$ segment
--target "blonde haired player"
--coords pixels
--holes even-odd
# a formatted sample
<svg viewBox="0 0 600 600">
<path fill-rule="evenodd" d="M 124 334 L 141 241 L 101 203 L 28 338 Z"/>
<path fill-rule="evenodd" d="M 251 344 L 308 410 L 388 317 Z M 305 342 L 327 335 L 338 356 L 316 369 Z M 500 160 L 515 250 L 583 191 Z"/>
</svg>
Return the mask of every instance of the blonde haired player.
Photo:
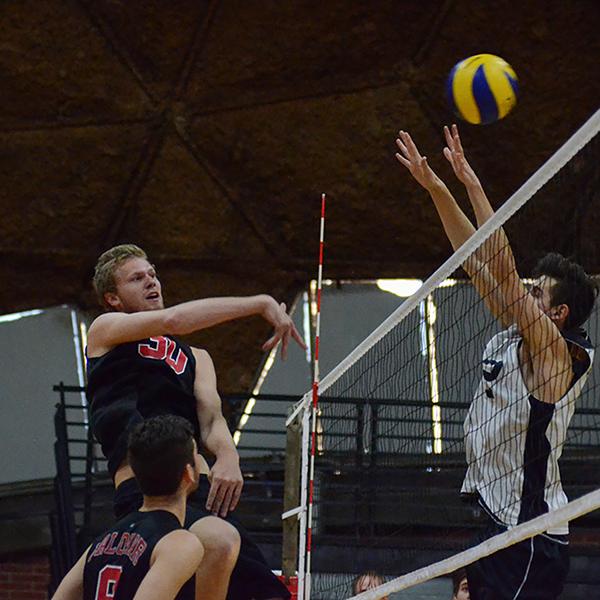
<svg viewBox="0 0 600 600">
<path fill-rule="evenodd" d="M 175 337 L 252 315 L 261 316 L 274 327 L 274 334 L 262 347 L 270 351 L 280 340 L 284 357 L 291 338 L 304 347 L 303 342 L 285 308 L 268 295 L 200 299 L 164 308 L 161 284 L 155 269 L 142 249 L 131 244 L 113 247 L 98 258 L 93 283 L 100 301 L 107 310 L 92 323 L 88 333 L 88 395 L 93 433 L 102 445 L 115 486 L 115 515 L 120 518 L 141 506 L 142 496 L 126 457 L 126 439 L 131 428 L 141 419 L 166 414 L 174 414 L 185 418 L 192 424 L 197 445 L 203 444 L 217 459 L 206 476 L 201 478 L 199 489 L 189 498 L 185 524 L 202 542 L 206 553 L 196 577 L 198 599 L 237 600 L 287 598 L 290 594 L 271 572 L 262 554 L 237 521 L 229 515 L 239 501 L 243 483 L 238 454 L 222 412 L 213 362 L 205 350 L 192 348 Z"/>
</svg>

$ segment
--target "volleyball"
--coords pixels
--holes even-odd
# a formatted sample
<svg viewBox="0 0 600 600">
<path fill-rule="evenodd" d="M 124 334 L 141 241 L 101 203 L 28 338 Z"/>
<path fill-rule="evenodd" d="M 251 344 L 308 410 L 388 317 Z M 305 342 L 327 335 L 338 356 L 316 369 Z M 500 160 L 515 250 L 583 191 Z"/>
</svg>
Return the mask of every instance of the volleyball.
<svg viewBox="0 0 600 600">
<path fill-rule="evenodd" d="M 518 81 L 516 73 L 504 59 L 491 54 L 479 54 L 467 58 L 457 63 L 450 72 L 447 82 L 447 94 L 451 108 L 458 117 L 472 124 L 489 124 L 505 117 L 516 104 L 518 92 Z"/>
</svg>

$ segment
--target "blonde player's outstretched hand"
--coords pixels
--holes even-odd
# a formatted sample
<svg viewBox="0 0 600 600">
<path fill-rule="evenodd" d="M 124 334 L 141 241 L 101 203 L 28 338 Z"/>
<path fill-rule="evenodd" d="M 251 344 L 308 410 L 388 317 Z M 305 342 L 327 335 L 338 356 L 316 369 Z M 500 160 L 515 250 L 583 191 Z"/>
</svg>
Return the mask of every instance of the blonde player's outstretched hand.
<svg viewBox="0 0 600 600">
<path fill-rule="evenodd" d="M 444 134 L 446 139 L 447 145 L 443 150 L 444 155 L 451 165 L 456 176 L 467 188 L 480 185 L 479 180 L 474 171 L 466 159 L 456 124 L 453 124 L 451 129 L 444 125 Z"/>
<path fill-rule="evenodd" d="M 400 130 L 396 143 L 401 152 L 395 154 L 397 160 L 407 168 L 415 180 L 424 188 L 429 191 L 443 184 L 439 178 L 431 168 L 428 163 L 426 157 L 421 155 L 417 147 L 411 137 L 407 132 Z"/>
<path fill-rule="evenodd" d="M 263 312 L 263 316 L 274 328 L 274 333 L 262 346 L 263 351 L 269 351 L 277 345 L 281 340 L 281 356 L 284 361 L 286 359 L 290 338 L 296 341 L 301 348 L 306 349 L 306 345 L 294 324 L 291 318 L 287 313 L 285 303 L 278 304 L 274 301 L 268 303 Z"/>
</svg>

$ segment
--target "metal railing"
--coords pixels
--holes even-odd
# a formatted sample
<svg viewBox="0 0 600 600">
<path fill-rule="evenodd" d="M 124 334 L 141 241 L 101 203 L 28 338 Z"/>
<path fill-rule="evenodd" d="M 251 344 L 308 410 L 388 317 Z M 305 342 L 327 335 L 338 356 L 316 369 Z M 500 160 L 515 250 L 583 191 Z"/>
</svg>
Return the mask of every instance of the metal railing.
<svg viewBox="0 0 600 600">
<path fill-rule="evenodd" d="M 359 535 L 385 542 L 387 531 L 406 526 L 406 516 L 418 527 L 420 518 L 409 510 L 403 499 L 411 492 L 403 482 L 427 477 L 430 472 L 441 481 L 434 494 L 422 497 L 422 502 L 433 502 L 457 494 L 464 462 L 460 426 L 468 405 L 460 403 L 439 404 L 447 416 L 447 433 L 444 442 L 451 451 L 438 455 L 421 452 L 389 452 L 389 443 L 398 448 L 418 442 L 421 448 L 431 425 L 428 414 L 430 406 L 423 402 L 409 399 L 383 399 L 337 398 L 325 396 L 321 400 L 323 430 L 320 434 L 326 443 L 317 458 L 316 491 L 328 505 L 316 515 L 315 530 L 338 541 Z M 96 534 L 93 515 L 100 510 L 109 511 L 112 486 L 100 449 L 93 439 L 87 420 L 87 408 L 79 399 L 84 388 L 61 384 L 53 388 L 59 395 L 55 419 L 56 436 L 55 451 L 57 474 L 55 485 L 57 512 L 52 516 L 53 552 L 53 574 L 59 579 L 68 569 L 91 536 Z M 260 539 L 280 540 L 282 507 L 285 494 L 284 471 L 286 456 L 286 437 L 285 420 L 289 409 L 298 402 L 300 396 L 235 394 L 222 397 L 231 432 L 238 430 L 249 398 L 256 399 L 253 410 L 243 427 L 239 447 L 245 480 L 243 499 L 245 524 Z M 576 414 L 592 417 L 592 427 L 582 427 L 598 444 L 577 443 L 577 439 L 566 448 L 564 458 L 581 465 L 593 454 L 593 464 L 600 464 L 596 449 L 600 450 L 600 409 L 581 409 Z M 464 524 L 463 513 L 469 509 L 454 505 L 452 500 L 453 519 Z M 398 416 L 403 409 L 405 429 L 400 430 Z M 423 489 L 427 481 L 421 479 L 415 490 Z M 394 506 L 405 506 L 403 511 L 389 511 Z M 389 518 L 391 513 L 399 513 L 403 519 Z M 432 523 L 422 522 L 421 527 L 428 527 Z M 577 438 L 577 425 L 572 430 Z M 97 493 L 102 486 L 106 493 Z"/>
<path fill-rule="evenodd" d="M 81 394 L 83 390 L 80 386 L 68 386 L 61 382 L 52 389 L 60 395 L 54 416 L 55 436 L 54 450 L 56 469 L 54 488 L 56 511 L 51 516 L 52 551 L 51 556 L 53 583 L 57 584 L 77 558 L 81 550 L 80 537 L 89 528 L 92 506 L 92 479 L 94 474 L 93 463 L 94 442 L 86 418 L 86 407 L 81 404 L 71 404 L 67 402 L 67 394 L 75 393 Z M 79 447 L 80 452 L 73 452 L 73 446 Z"/>
<path fill-rule="evenodd" d="M 57 475 L 54 482 L 56 509 L 51 516 L 52 549 L 51 556 L 53 587 L 57 585 L 93 536 L 99 533 L 93 517 L 104 511 L 105 515 L 112 511 L 112 482 L 107 470 L 107 462 L 92 434 L 87 417 L 88 408 L 82 398 L 85 388 L 61 383 L 52 388 L 59 396 L 54 419 L 56 438 L 54 448 Z M 256 396 L 257 400 L 275 401 L 282 411 L 256 411 L 252 415 L 265 418 L 282 418 L 281 430 L 248 426 L 243 432 L 254 435 L 269 435 L 282 440 L 281 449 L 277 443 L 268 448 L 256 440 L 240 445 L 240 452 L 250 452 L 251 456 L 242 458 L 241 465 L 245 480 L 243 502 L 246 507 L 244 522 L 247 528 L 262 539 L 280 541 L 281 519 L 284 491 L 285 420 L 287 407 L 298 400 L 298 396 Z M 234 431 L 250 395 L 235 394 L 223 397 L 230 428 Z"/>
</svg>

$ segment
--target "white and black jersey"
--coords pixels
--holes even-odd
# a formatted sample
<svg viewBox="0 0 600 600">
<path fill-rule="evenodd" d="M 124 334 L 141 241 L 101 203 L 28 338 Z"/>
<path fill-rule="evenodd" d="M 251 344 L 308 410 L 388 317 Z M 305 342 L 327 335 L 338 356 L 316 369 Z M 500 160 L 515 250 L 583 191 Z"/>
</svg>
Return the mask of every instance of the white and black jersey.
<svg viewBox="0 0 600 600">
<path fill-rule="evenodd" d="M 593 349 L 583 330 L 562 332 L 566 341 L 585 350 L 585 360 L 573 361 L 574 376 L 570 389 L 556 404 L 542 403 L 529 392 L 523 378 L 519 361 L 519 348 L 523 338 L 513 326 L 493 337 L 486 347 L 483 356 L 483 374 L 464 423 L 466 456 L 468 467 L 461 493 L 478 495 L 481 503 L 499 524 L 509 527 L 563 506 L 567 500 L 562 488 L 558 463 L 566 436 L 568 426 L 575 409 L 575 403 L 589 374 L 593 358 Z M 560 534 L 569 533 L 565 524 L 547 533 Z"/>
</svg>

